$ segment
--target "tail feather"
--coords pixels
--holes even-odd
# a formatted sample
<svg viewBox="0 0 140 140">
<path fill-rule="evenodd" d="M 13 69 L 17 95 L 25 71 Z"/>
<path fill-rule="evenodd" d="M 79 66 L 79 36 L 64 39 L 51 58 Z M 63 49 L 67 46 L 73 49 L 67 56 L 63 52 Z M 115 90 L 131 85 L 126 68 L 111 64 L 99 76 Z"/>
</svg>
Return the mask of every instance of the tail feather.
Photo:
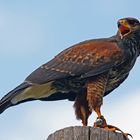
<svg viewBox="0 0 140 140">
<path fill-rule="evenodd" d="M 16 104 L 12 104 L 11 99 L 21 92 L 27 88 L 31 86 L 32 85 L 27 82 L 25 82 L 21 84 L 17 87 L 11 91 L 0 100 L 0 114 L 9 107 L 14 105 Z"/>
</svg>

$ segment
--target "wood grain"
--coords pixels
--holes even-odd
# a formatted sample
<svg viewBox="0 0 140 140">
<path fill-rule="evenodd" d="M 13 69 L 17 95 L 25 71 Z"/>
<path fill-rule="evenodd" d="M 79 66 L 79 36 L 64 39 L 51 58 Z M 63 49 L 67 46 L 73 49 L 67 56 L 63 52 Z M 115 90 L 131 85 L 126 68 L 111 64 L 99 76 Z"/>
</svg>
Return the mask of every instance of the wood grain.
<svg viewBox="0 0 140 140">
<path fill-rule="evenodd" d="M 76 127 L 68 127 L 57 131 L 52 134 L 49 135 L 47 139 L 48 140 L 125 140 L 125 139 L 121 133 L 114 133 L 100 128 L 86 127 L 78 126 L 74 126 Z"/>
</svg>

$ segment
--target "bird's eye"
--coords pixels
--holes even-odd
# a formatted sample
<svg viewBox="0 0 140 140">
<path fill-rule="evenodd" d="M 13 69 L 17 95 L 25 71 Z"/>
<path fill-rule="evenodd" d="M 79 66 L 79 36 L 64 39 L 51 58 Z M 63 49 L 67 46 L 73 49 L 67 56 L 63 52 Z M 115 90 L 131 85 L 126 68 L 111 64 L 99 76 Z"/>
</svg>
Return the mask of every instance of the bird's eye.
<svg viewBox="0 0 140 140">
<path fill-rule="evenodd" d="M 138 22 L 140 21 L 134 20 L 129 20 L 128 22 L 131 26 L 135 26 L 140 23 Z"/>
</svg>

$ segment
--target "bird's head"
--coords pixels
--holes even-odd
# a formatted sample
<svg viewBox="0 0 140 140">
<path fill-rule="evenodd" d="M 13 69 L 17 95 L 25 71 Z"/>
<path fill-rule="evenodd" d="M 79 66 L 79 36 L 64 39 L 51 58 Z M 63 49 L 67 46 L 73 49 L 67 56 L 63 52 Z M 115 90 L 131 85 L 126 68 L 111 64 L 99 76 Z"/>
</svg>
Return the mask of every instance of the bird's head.
<svg viewBox="0 0 140 140">
<path fill-rule="evenodd" d="M 118 21 L 118 25 L 119 33 L 122 39 L 123 37 L 124 39 L 124 37 L 129 35 L 135 32 L 140 31 L 140 23 L 137 19 L 133 18 L 129 18 L 131 17 L 127 18 L 123 18 Z"/>
</svg>

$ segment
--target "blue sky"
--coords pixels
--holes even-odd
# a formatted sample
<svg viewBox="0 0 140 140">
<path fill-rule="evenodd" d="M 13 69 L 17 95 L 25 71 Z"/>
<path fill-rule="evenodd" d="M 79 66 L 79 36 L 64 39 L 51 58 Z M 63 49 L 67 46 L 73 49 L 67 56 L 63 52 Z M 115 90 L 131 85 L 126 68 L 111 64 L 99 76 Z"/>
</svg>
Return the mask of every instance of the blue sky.
<svg viewBox="0 0 140 140">
<path fill-rule="evenodd" d="M 107 37 L 114 35 L 117 31 L 117 25 L 116 23 L 119 18 L 126 17 L 135 17 L 140 19 L 139 10 L 140 1 L 138 0 L 131 1 L 127 0 L 119 0 L 115 1 L 109 0 L 68 0 L 61 0 L 57 1 L 51 0 L 11 0 L 6 0 L 4 1 L 0 1 L 0 62 L 1 66 L 0 73 L 1 80 L 0 97 L 4 95 L 19 84 L 35 69 L 52 58 L 58 53 L 64 49 L 74 44 L 87 39 Z M 50 102 L 44 102 L 37 101 L 23 104 L 7 109 L 4 113 L 0 115 L 0 136 L 2 140 L 25 140 L 45 140 L 49 134 L 61 128 L 70 126 L 81 125 L 81 122 L 75 119 L 74 111 L 72 106 L 73 102 L 64 101 Z M 139 108 L 140 104 L 140 85 L 139 87 L 140 79 L 139 72 L 140 64 L 140 60 L 139 58 L 129 76 L 129 77 L 120 87 L 107 97 L 104 100 L 104 104 L 102 108 L 103 113 L 106 117 L 109 123 L 116 125 L 127 132 L 132 133 L 134 140 L 139 139 L 140 121 L 139 123 L 140 112 Z M 89 125 L 92 125 L 96 117 L 94 112 L 90 118 Z"/>
</svg>

